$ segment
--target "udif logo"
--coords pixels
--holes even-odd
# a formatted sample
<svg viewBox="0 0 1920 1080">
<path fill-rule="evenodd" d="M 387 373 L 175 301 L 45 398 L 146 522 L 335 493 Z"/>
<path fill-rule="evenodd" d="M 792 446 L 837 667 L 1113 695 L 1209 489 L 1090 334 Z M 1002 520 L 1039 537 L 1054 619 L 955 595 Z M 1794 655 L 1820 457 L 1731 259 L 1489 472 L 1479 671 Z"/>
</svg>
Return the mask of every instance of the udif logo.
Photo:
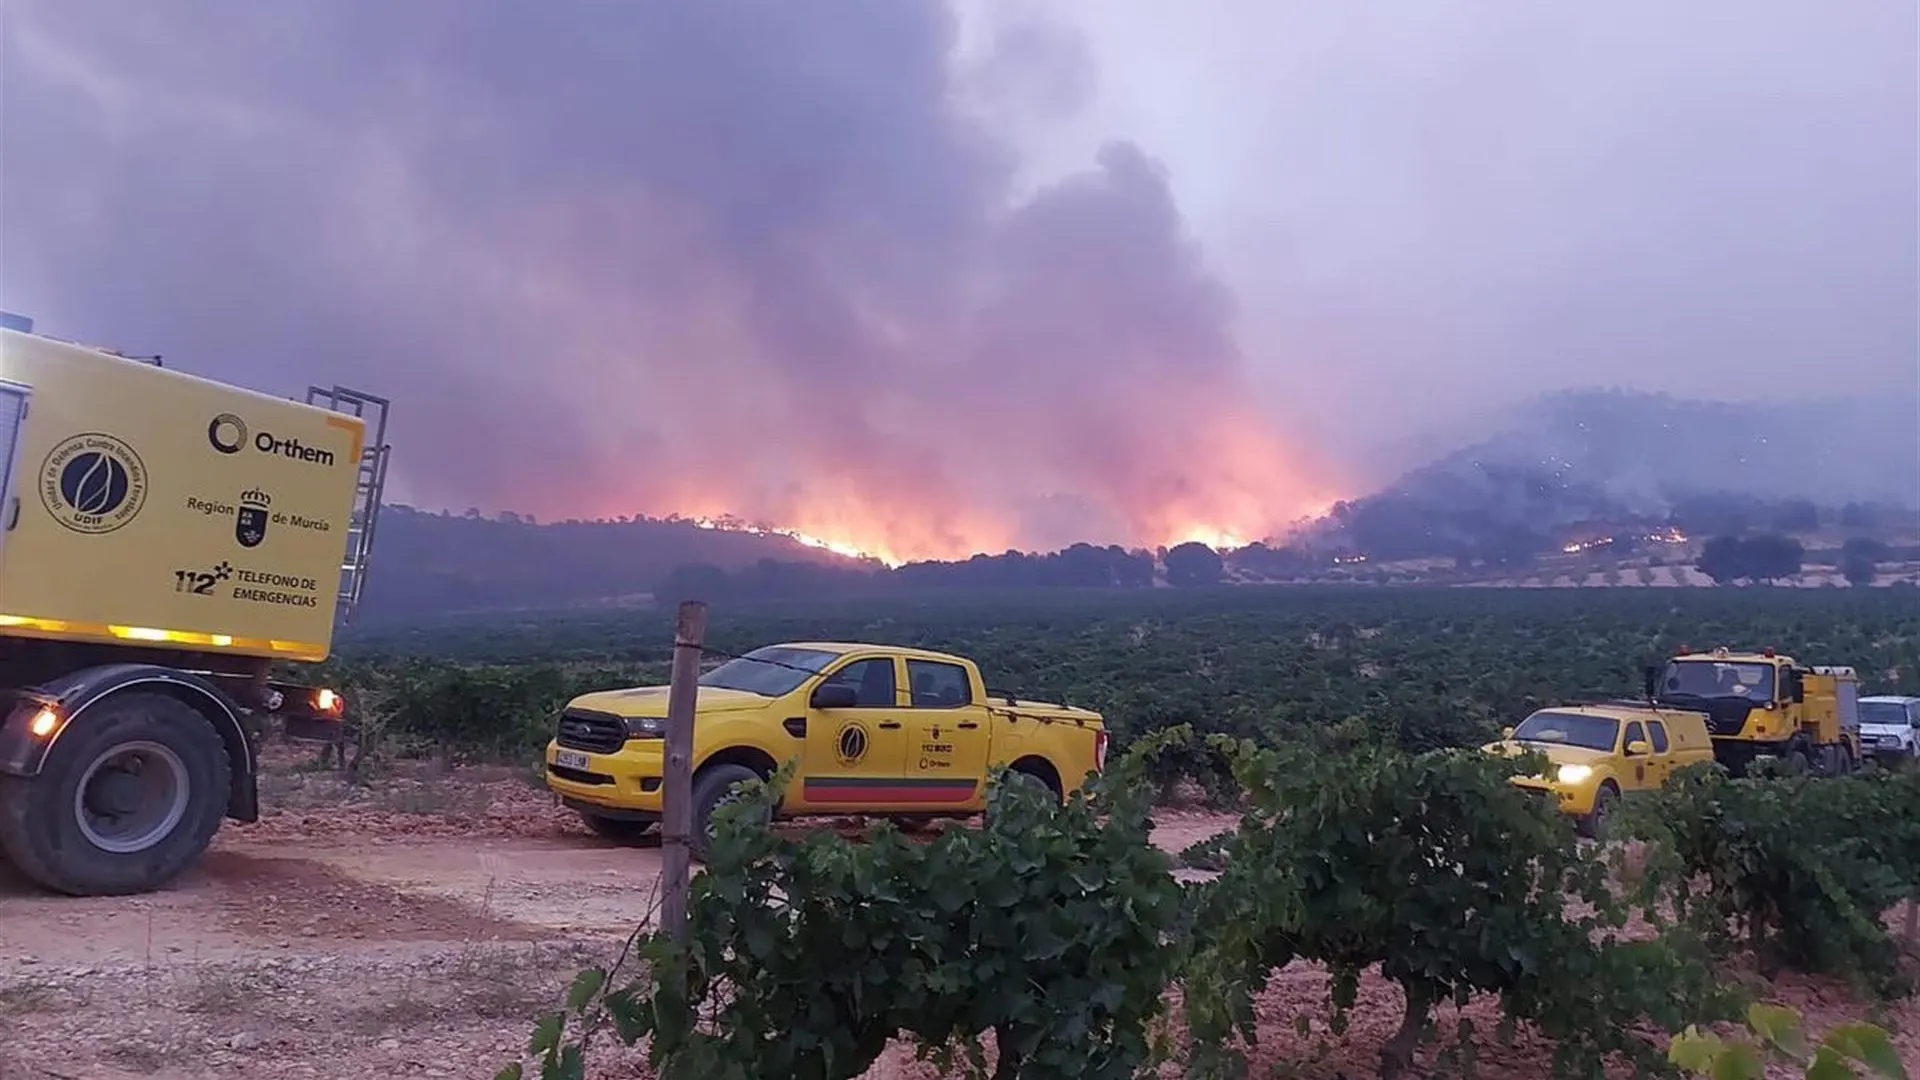
<svg viewBox="0 0 1920 1080">
<path fill-rule="evenodd" d="M 257 452 L 324 466 L 331 466 L 335 460 L 334 452 L 323 448 L 307 446 L 296 439 L 283 439 L 268 431 L 251 432 L 247 424 L 235 414 L 223 413 L 212 419 L 207 427 L 207 438 L 211 446 L 221 454 L 236 455 L 249 446 Z"/>
<path fill-rule="evenodd" d="M 143 462 L 128 443 L 112 435 L 94 432 L 73 436 L 58 444 L 43 462 L 39 486 L 43 502 L 56 521 L 68 529 L 81 534 L 111 533 L 132 520 L 143 506 L 147 491 L 147 477 Z"/>
</svg>

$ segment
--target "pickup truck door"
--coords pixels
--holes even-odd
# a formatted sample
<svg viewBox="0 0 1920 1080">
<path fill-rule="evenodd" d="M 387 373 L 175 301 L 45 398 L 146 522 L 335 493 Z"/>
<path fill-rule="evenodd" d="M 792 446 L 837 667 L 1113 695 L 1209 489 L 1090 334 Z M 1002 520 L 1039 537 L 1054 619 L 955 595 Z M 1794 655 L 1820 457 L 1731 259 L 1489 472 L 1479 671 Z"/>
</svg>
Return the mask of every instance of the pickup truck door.
<svg viewBox="0 0 1920 1080">
<path fill-rule="evenodd" d="M 1667 729 L 1661 720 L 1649 720 L 1647 724 L 1649 739 L 1652 753 L 1647 760 L 1646 779 L 1646 788 L 1651 791 L 1662 787 L 1673 771 L 1672 749 Z"/>
<path fill-rule="evenodd" d="M 1628 724 L 1621 741 L 1622 764 L 1624 773 L 1620 778 L 1621 786 L 1628 791 L 1637 791 L 1659 786 L 1660 781 L 1655 775 L 1657 768 L 1652 754 L 1628 756 L 1627 747 L 1636 742 L 1647 742 L 1648 738 L 1644 725 L 1636 719 Z"/>
<path fill-rule="evenodd" d="M 908 773 L 925 797 L 925 805 L 956 807 L 972 803 L 982 794 L 989 757 L 991 732 L 990 715 L 983 701 L 977 701 L 974 683 L 966 667 L 942 661 L 909 658 L 905 662 L 910 705 L 909 711 Z"/>
<path fill-rule="evenodd" d="M 808 808 L 886 809 L 894 807 L 907 758 L 908 741 L 899 701 L 900 670 L 897 656 L 854 657 L 829 670 L 817 686 L 849 685 L 856 693 L 856 706 L 844 708 L 808 707 L 800 778 L 801 802 Z"/>
</svg>

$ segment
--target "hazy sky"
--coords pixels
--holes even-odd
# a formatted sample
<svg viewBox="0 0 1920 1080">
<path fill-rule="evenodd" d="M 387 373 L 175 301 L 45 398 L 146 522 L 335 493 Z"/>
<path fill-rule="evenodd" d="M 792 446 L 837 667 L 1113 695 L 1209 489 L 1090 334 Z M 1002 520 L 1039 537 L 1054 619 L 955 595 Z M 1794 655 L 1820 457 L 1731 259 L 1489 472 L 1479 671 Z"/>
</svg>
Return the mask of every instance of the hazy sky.
<svg viewBox="0 0 1920 1080">
<path fill-rule="evenodd" d="M 0 0 L 0 302 L 57 335 L 168 355 L 169 364 L 291 395 L 312 381 L 353 383 L 394 396 L 399 497 L 562 515 L 736 511 L 907 553 L 1263 531 L 1381 478 L 1380 447 L 1428 430 L 1457 436 L 1494 408 L 1554 388 L 1605 383 L 1732 399 L 1871 389 L 1920 402 L 1920 29 L 1911 0 L 1705 0 L 1571 4 L 962 0 L 959 14 L 928 1 L 840 0 L 816 4 L 465 0 Z"/>
</svg>

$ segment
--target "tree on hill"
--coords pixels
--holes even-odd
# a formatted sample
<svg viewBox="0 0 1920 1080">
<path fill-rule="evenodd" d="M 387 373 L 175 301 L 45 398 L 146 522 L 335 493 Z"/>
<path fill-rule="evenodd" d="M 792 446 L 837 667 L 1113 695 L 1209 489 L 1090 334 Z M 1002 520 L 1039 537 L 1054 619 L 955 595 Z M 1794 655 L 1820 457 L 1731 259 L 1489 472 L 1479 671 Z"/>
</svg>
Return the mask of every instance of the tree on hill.
<svg viewBox="0 0 1920 1080">
<path fill-rule="evenodd" d="M 1770 582 L 1798 575 L 1804 563 L 1804 546 L 1796 539 L 1778 534 L 1764 534 L 1746 539 L 1729 535 L 1716 536 L 1707 541 L 1696 564 L 1697 568 L 1719 584 L 1745 580 Z"/>
<path fill-rule="evenodd" d="M 1209 546 L 1196 541 L 1189 541 L 1167 550 L 1165 561 L 1168 583 L 1173 586 L 1191 587 L 1219 584 L 1224 575 L 1224 562 L 1221 556 Z"/>
<path fill-rule="evenodd" d="M 1862 587 L 1871 585 L 1877 576 L 1878 562 L 1888 557 L 1892 550 L 1881 540 L 1861 537 L 1847 539 L 1842 545 L 1839 563 L 1842 574 L 1851 585 Z"/>
</svg>

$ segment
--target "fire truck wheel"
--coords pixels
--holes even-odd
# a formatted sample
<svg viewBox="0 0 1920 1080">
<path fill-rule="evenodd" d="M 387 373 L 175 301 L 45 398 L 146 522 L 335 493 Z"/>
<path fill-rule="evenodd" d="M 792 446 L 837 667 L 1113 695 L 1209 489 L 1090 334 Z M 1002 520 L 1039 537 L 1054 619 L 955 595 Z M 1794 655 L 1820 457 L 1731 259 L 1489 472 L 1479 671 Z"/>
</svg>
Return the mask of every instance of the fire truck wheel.
<svg viewBox="0 0 1920 1080">
<path fill-rule="evenodd" d="M 167 883 L 203 853 L 227 812 L 232 768 L 223 740 L 205 718 L 184 703 L 165 695 L 130 692 L 112 696 L 84 711 L 56 740 L 38 778 L 0 778 L 0 846 L 22 871 L 48 888 L 75 895 L 120 895 L 149 891 Z"/>
</svg>

